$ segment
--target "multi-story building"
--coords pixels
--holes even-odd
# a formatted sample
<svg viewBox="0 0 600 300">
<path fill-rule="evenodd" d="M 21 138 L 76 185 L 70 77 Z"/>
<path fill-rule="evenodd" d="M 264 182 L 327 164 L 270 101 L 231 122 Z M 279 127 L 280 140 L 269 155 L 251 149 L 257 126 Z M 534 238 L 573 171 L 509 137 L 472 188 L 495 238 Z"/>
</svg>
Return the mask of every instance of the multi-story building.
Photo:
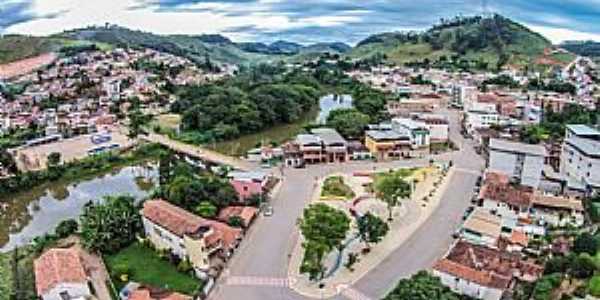
<svg viewBox="0 0 600 300">
<path fill-rule="evenodd" d="M 316 128 L 311 130 L 311 133 L 316 136 L 319 137 L 322 142 L 324 158 L 322 159 L 326 162 L 344 162 L 348 160 L 348 155 L 347 142 L 335 129 L 327 128 Z"/>
<path fill-rule="evenodd" d="M 474 86 L 457 85 L 452 88 L 452 104 L 457 107 L 464 107 L 468 103 L 475 100 L 478 93 L 478 89 Z"/>
<path fill-rule="evenodd" d="M 416 121 L 409 118 L 393 118 L 392 121 L 392 130 L 399 132 L 408 132 L 411 142 L 411 147 L 416 155 L 414 156 L 426 154 L 429 152 L 429 149 L 431 138 L 430 132 L 427 126 L 424 122 Z"/>
<path fill-rule="evenodd" d="M 449 121 L 447 117 L 443 115 L 426 113 L 415 113 L 410 115 L 414 120 L 425 123 L 427 128 L 430 133 L 430 140 L 431 144 L 447 143 L 449 138 Z"/>
<path fill-rule="evenodd" d="M 469 134 L 473 134 L 475 130 L 489 128 L 493 125 L 499 125 L 501 121 L 500 115 L 498 113 L 494 104 L 490 103 L 482 103 L 474 102 L 465 106 L 465 110 L 463 122 L 465 131 Z"/>
<path fill-rule="evenodd" d="M 489 146 L 489 152 L 488 169 L 492 172 L 499 172 L 507 175 L 519 184 L 535 188 L 539 187 L 546 154 L 546 149 L 540 145 L 533 145 L 508 141 L 500 139 L 490 139 Z"/>
<path fill-rule="evenodd" d="M 141 212 L 144 230 L 147 237 L 156 248 L 165 249 L 182 259 L 188 259 L 199 277 L 206 277 L 215 265 L 213 258 L 216 254 L 222 259 L 227 259 L 234 250 L 242 236 L 241 230 L 217 221 L 207 220 L 162 200 L 150 200 L 145 202 Z"/>
<path fill-rule="evenodd" d="M 561 173 L 569 188 L 588 193 L 594 191 L 596 192 L 600 190 L 600 131 L 594 128 L 584 125 L 568 125 L 566 131 L 565 139 L 563 143 L 561 156 L 560 169 Z"/>
<path fill-rule="evenodd" d="M 410 136 L 405 132 L 400 132 L 393 130 L 367 130 L 365 133 L 365 145 L 373 157 L 379 161 L 383 161 L 391 159 L 396 159 L 402 157 L 410 157 L 411 149 L 411 143 Z"/>
</svg>

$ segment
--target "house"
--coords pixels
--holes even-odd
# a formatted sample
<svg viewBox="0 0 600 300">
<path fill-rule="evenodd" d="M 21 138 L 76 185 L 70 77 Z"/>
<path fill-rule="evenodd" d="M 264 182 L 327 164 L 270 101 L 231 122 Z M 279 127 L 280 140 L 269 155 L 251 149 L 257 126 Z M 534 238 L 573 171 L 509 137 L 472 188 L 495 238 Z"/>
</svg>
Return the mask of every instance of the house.
<svg viewBox="0 0 600 300">
<path fill-rule="evenodd" d="M 318 137 L 322 141 L 323 147 L 323 152 L 324 156 L 322 159 L 326 162 L 346 162 L 348 159 L 348 155 L 347 142 L 335 129 L 327 128 L 316 128 L 311 130 L 311 133 Z"/>
<path fill-rule="evenodd" d="M 452 104 L 457 107 L 463 107 L 467 104 L 475 100 L 475 98 L 478 94 L 478 90 L 476 86 L 459 85 L 455 85 L 452 89 Z"/>
<path fill-rule="evenodd" d="M 300 145 L 295 142 L 289 142 L 282 145 L 283 153 L 283 157 L 284 165 L 288 167 L 292 167 L 297 168 L 301 167 L 305 164 L 303 152 L 300 149 Z"/>
<path fill-rule="evenodd" d="M 87 299 L 93 295 L 88 282 L 88 276 L 80 252 L 75 248 L 61 249 L 55 248 L 47 251 L 34 261 L 34 266 L 35 280 L 37 295 L 43 300 Z"/>
<path fill-rule="evenodd" d="M 316 135 L 310 134 L 300 134 L 296 136 L 295 142 L 298 146 L 298 150 L 301 156 L 302 161 L 306 163 L 313 164 L 322 162 L 323 152 L 323 143 L 320 137 Z"/>
<path fill-rule="evenodd" d="M 482 245 L 493 248 L 498 247 L 498 239 L 500 238 L 502 229 L 502 221 L 501 217 L 494 215 L 482 208 L 476 208 L 469 216 L 462 226 L 461 233 L 462 238 L 471 243 L 478 245 Z"/>
<path fill-rule="evenodd" d="M 242 224 L 243 228 L 248 228 L 255 218 L 258 212 L 257 208 L 249 206 L 232 206 L 221 209 L 218 216 L 218 220 L 228 224 L 232 217 L 236 217 L 241 219 L 243 223 Z"/>
<path fill-rule="evenodd" d="M 490 139 L 489 146 L 489 154 L 488 169 L 492 172 L 499 172 L 507 175 L 518 183 L 529 187 L 538 188 L 540 183 L 543 168 L 546 155 L 546 149 L 540 145 L 533 145 L 508 141 L 500 139 Z"/>
<path fill-rule="evenodd" d="M 404 157 L 410 157 L 411 149 L 411 144 L 410 137 L 407 132 L 400 132 L 393 130 L 367 130 L 365 133 L 365 145 L 366 147 L 374 158 L 379 161 L 384 161 Z"/>
<path fill-rule="evenodd" d="M 504 292 L 512 288 L 517 281 L 533 282 L 542 275 L 543 267 L 522 259 L 520 255 L 508 253 L 478 245 L 474 245 L 464 241 L 458 241 L 444 258 L 436 262 L 433 268 L 433 275 L 440 277 L 442 283 L 458 293 L 479 299 L 490 300 L 500 300 L 503 296 Z"/>
<path fill-rule="evenodd" d="M 585 218 L 583 205 L 581 201 L 573 198 L 547 195 L 536 193 L 532 200 L 531 218 L 544 224 L 548 224 L 553 226 L 560 227 L 571 225 L 579 227 L 584 225 Z"/>
<path fill-rule="evenodd" d="M 408 132 L 409 136 L 410 136 L 412 152 L 411 156 L 421 156 L 429 153 L 430 139 L 430 134 L 429 130 L 424 122 L 416 121 L 409 118 L 393 118 L 392 121 L 392 130 L 400 132 Z"/>
<path fill-rule="evenodd" d="M 411 118 L 417 121 L 425 123 L 427 128 L 430 133 L 430 144 L 446 143 L 448 142 L 449 134 L 449 121 L 447 117 L 443 115 L 426 113 L 415 113 L 411 114 Z"/>
<path fill-rule="evenodd" d="M 182 259 L 188 259 L 192 265 L 197 275 L 204 278 L 208 275 L 210 270 L 215 267 L 218 260 L 213 258 L 227 259 L 238 244 L 242 236 L 241 229 L 235 228 L 221 222 L 204 219 L 176 206 L 162 200 L 151 200 L 145 201 L 141 212 L 144 230 L 147 237 L 156 248 L 169 250 L 173 254 Z"/>
<path fill-rule="evenodd" d="M 236 191 L 239 197 L 239 201 L 242 202 L 255 195 L 262 196 L 267 190 L 267 186 L 270 177 L 267 173 L 258 171 L 232 171 L 227 174 L 230 183 Z"/>
<path fill-rule="evenodd" d="M 502 173 L 486 172 L 484 182 L 480 191 L 479 196 L 483 208 L 505 219 L 516 220 L 529 217 L 529 211 L 533 197 L 533 188 L 518 185 L 511 183 L 508 176 Z"/>
<path fill-rule="evenodd" d="M 565 139 L 562 146 L 562 150 L 560 162 L 560 172 L 570 189 L 577 190 L 587 193 L 600 190 L 600 131 L 594 128 L 584 125 L 567 125 Z"/>
<path fill-rule="evenodd" d="M 529 242 L 529 238 L 526 233 L 519 230 L 513 230 L 508 237 L 504 238 L 504 250 L 510 253 L 520 253 L 527 247 Z"/>
<path fill-rule="evenodd" d="M 484 103 L 474 102 L 465 107 L 465 111 L 463 120 L 463 124 L 464 128 L 467 133 L 472 135 L 475 130 L 480 129 L 490 128 L 492 125 L 496 125 L 500 124 L 500 117 L 498 113 L 494 104 L 488 103 Z"/>
<path fill-rule="evenodd" d="M 404 99 L 400 101 L 388 101 L 386 105 L 387 110 L 389 114 L 393 116 L 397 116 L 408 117 L 410 113 L 417 112 L 433 112 L 435 108 L 435 103 L 440 100 L 437 98 L 420 98 L 418 99 Z"/>
</svg>

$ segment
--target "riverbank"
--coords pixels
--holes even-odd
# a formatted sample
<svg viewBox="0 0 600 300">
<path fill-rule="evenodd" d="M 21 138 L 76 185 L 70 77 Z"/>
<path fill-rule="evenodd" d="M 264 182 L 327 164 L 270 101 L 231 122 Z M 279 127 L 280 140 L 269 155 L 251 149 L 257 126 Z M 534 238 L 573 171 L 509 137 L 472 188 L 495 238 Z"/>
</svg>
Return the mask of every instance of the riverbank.
<svg viewBox="0 0 600 300">
<path fill-rule="evenodd" d="M 0 180 L 0 203 L 9 201 L 15 198 L 15 193 L 30 191 L 36 187 L 55 182 L 74 182 L 89 179 L 112 171 L 123 167 L 142 163 L 150 161 L 158 160 L 164 148 L 155 144 L 146 144 L 138 146 L 136 149 L 126 152 L 117 154 L 111 153 L 100 154 L 71 162 L 61 165 L 52 167 L 46 170 L 25 172 L 11 177 L 5 178 Z"/>
</svg>

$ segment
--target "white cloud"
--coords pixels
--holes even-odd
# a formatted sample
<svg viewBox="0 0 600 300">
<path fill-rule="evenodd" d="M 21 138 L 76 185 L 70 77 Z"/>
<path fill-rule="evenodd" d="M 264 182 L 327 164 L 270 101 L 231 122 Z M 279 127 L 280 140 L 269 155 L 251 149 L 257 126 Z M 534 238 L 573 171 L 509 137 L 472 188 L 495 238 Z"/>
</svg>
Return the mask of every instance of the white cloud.
<svg viewBox="0 0 600 300">
<path fill-rule="evenodd" d="M 530 29 L 537 32 L 541 34 L 550 40 L 555 44 L 558 44 L 565 41 L 574 40 L 591 40 L 600 41 L 600 34 L 581 32 L 563 28 L 546 27 L 542 26 L 528 25 Z"/>
</svg>

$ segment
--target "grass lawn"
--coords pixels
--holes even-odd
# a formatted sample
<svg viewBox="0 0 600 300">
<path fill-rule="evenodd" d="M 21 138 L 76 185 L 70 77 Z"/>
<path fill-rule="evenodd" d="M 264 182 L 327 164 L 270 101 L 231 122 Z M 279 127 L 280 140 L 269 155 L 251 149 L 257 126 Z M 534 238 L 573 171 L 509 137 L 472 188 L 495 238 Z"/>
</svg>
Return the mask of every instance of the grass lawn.
<svg viewBox="0 0 600 300">
<path fill-rule="evenodd" d="M 130 246 L 113 255 L 105 256 L 105 262 L 108 268 L 116 288 L 120 290 L 126 283 L 119 278 L 120 274 L 116 274 L 115 270 L 125 267 L 129 270 L 130 276 L 129 280 L 190 295 L 192 295 L 202 287 L 202 281 L 189 274 L 179 272 L 175 266 L 165 259 L 161 258 L 154 250 L 139 243 L 135 243 Z"/>
<path fill-rule="evenodd" d="M 9 299 L 9 295 L 11 294 L 13 286 L 12 274 L 10 264 L 10 255 L 7 253 L 2 253 L 0 256 L 0 300 Z"/>
<path fill-rule="evenodd" d="M 321 194 L 322 197 L 336 197 L 349 199 L 354 198 L 355 194 L 350 187 L 346 184 L 341 176 L 332 176 L 325 179 L 322 189 Z"/>
</svg>

